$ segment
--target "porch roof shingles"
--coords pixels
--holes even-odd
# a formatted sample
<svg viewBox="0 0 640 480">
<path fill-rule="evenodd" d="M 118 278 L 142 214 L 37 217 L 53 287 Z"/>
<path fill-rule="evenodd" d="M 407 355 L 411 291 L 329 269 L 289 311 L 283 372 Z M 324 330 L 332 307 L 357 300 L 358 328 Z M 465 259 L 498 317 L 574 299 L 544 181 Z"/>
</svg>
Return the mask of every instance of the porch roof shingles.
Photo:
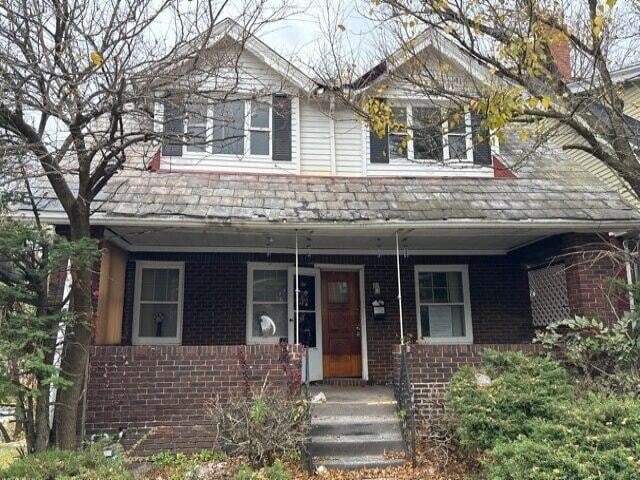
<svg viewBox="0 0 640 480">
<path fill-rule="evenodd" d="M 288 175 L 168 173 L 125 171 L 116 176 L 94 202 L 96 216 L 121 217 L 151 217 L 160 218 L 183 217 L 229 222 L 247 220 L 308 222 L 407 221 L 483 220 L 487 221 L 528 220 L 640 221 L 640 214 L 624 201 L 618 193 L 607 189 L 593 177 L 574 170 L 541 178 L 526 172 L 520 173 L 517 179 L 468 178 L 316 177 Z M 48 189 L 42 188 L 37 191 L 41 199 L 40 208 L 50 212 L 63 211 Z"/>
</svg>

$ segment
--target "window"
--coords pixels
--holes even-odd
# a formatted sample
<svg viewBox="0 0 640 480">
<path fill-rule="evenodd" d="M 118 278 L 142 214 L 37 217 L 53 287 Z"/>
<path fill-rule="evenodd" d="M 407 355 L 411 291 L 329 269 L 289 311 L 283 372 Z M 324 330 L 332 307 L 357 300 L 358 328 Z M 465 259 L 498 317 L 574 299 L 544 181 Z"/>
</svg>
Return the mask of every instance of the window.
<svg viewBox="0 0 640 480">
<path fill-rule="evenodd" d="M 244 135 L 245 103 L 243 100 L 235 100 L 214 105 L 214 109 L 212 117 L 212 154 L 231 154 L 240 155 L 244 154 Z"/>
<path fill-rule="evenodd" d="M 414 107 L 412 116 L 413 122 L 413 146 L 414 158 L 420 160 L 437 160 L 441 161 L 443 157 L 442 124 L 440 109 L 429 107 Z"/>
<path fill-rule="evenodd" d="M 183 299 L 184 264 L 180 262 L 159 262 L 139 261 L 136 266 L 134 302 L 133 344 L 180 344 L 181 338 Z"/>
<path fill-rule="evenodd" d="M 276 343 L 282 338 L 288 338 L 288 266 L 262 266 L 254 264 L 248 264 L 248 342 L 253 343 Z"/>
<path fill-rule="evenodd" d="M 252 100 L 250 104 L 251 111 L 249 131 L 250 131 L 250 151 L 251 155 L 270 155 L 270 122 L 271 118 L 270 111 L 270 107 L 268 104 Z"/>
<path fill-rule="evenodd" d="M 471 134 L 470 129 L 465 114 L 456 113 L 449 116 L 446 127 L 445 144 L 445 158 L 449 160 L 468 160 L 471 152 L 471 150 L 467 144 L 467 139 Z"/>
<path fill-rule="evenodd" d="M 392 109 L 394 122 L 399 125 L 397 129 L 390 128 L 388 138 L 389 146 L 389 150 L 391 158 L 407 158 L 408 148 L 408 143 L 405 139 L 407 136 L 407 109 L 395 107 Z"/>
<path fill-rule="evenodd" d="M 187 152 L 206 152 L 206 146 L 207 108 L 207 102 L 203 103 L 192 103 L 187 106 Z"/>
<path fill-rule="evenodd" d="M 430 343 L 472 343 L 472 330 L 469 291 L 468 269 L 466 265 L 449 265 L 427 266 L 415 266 L 416 300 L 418 324 L 418 335 Z"/>
</svg>

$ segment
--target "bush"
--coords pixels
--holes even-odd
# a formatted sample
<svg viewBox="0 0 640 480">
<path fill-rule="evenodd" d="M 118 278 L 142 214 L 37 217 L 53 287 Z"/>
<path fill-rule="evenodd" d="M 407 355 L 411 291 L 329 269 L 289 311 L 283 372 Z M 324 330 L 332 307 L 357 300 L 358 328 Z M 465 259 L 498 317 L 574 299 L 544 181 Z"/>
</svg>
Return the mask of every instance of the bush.
<svg viewBox="0 0 640 480">
<path fill-rule="evenodd" d="M 236 396 L 226 402 L 216 401 L 210 407 L 210 414 L 220 442 L 227 452 L 245 456 L 254 467 L 269 466 L 279 457 L 297 457 L 304 448 L 309 428 L 309 406 L 307 401 L 299 395 L 293 395 L 272 389 L 266 383 L 259 391 L 251 391 L 244 395 Z"/>
<path fill-rule="evenodd" d="M 632 393 L 640 396 L 640 323 L 633 313 L 608 325 L 599 320 L 582 317 L 577 317 L 553 323 L 537 335 L 535 341 L 541 344 L 550 351 L 559 351 L 562 362 L 590 386 L 598 386 L 617 393 Z"/>
<path fill-rule="evenodd" d="M 476 382 L 474 369 L 464 368 L 453 377 L 447 396 L 447 404 L 454 420 L 454 429 L 461 446 L 469 452 L 478 453 L 486 479 L 589 479 L 593 478 L 626 479 L 640 479 L 640 402 L 630 397 L 616 397 L 600 393 L 579 391 L 572 385 L 565 369 L 557 362 L 547 358 L 528 356 L 521 353 L 485 352 L 481 366 L 482 370 L 493 379 L 489 385 L 481 386 Z"/>
<path fill-rule="evenodd" d="M 119 458 L 104 458 L 102 445 L 94 445 L 84 450 L 74 451 L 59 450 L 55 449 L 29 455 L 14 462 L 7 468 L 0 471 L 0 479 L 59 480 L 132 480 L 133 478 Z"/>
</svg>

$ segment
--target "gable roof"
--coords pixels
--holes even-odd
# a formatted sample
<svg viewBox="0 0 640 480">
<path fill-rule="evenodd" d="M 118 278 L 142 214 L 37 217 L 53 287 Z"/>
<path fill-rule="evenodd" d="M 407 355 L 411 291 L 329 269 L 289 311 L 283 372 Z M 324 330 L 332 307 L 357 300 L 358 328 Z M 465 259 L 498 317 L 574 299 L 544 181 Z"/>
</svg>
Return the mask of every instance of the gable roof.
<svg viewBox="0 0 640 480">
<path fill-rule="evenodd" d="M 411 39 L 413 45 L 409 53 L 406 48 L 400 47 L 377 65 L 370 69 L 349 85 L 348 87 L 357 90 L 366 89 L 382 80 L 386 75 L 399 69 L 409 61 L 413 55 L 420 54 L 430 47 L 450 62 L 480 81 L 487 83 L 493 78 L 487 67 L 459 48 L 455 44 L 447 35 L 434 29 L 428 29 Z"/>
</svg>

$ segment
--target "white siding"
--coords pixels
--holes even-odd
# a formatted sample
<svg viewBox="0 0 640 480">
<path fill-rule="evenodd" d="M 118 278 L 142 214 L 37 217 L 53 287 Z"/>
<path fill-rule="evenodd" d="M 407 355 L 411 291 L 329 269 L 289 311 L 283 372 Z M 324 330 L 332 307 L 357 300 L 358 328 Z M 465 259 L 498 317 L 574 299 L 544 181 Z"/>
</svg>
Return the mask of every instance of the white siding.
<svg viewBox="0 0 640 480">
<path fill-rule="evenodd" d="M 300 101 L 300 147 L 301 151 L 300 162 L 300 170 L 302 174 L 315 175 L 331 175 L 331 145 L 332 139 L 330 133 L 331 128 L 330 124 L 332 120 L 330 115 L 328 102 L 323 102 L 313 99 L 306 99 L 302 98 Z"/>
<path fill-rule="evenodd" d="M 352 110 L 336 106 L 335 116 L 335 135 L 336 157 L 336 171 L 338 175 L 347 176 L 358 176 L 363 175 L 363 124 L 357 120 Z"/>
</svg>

